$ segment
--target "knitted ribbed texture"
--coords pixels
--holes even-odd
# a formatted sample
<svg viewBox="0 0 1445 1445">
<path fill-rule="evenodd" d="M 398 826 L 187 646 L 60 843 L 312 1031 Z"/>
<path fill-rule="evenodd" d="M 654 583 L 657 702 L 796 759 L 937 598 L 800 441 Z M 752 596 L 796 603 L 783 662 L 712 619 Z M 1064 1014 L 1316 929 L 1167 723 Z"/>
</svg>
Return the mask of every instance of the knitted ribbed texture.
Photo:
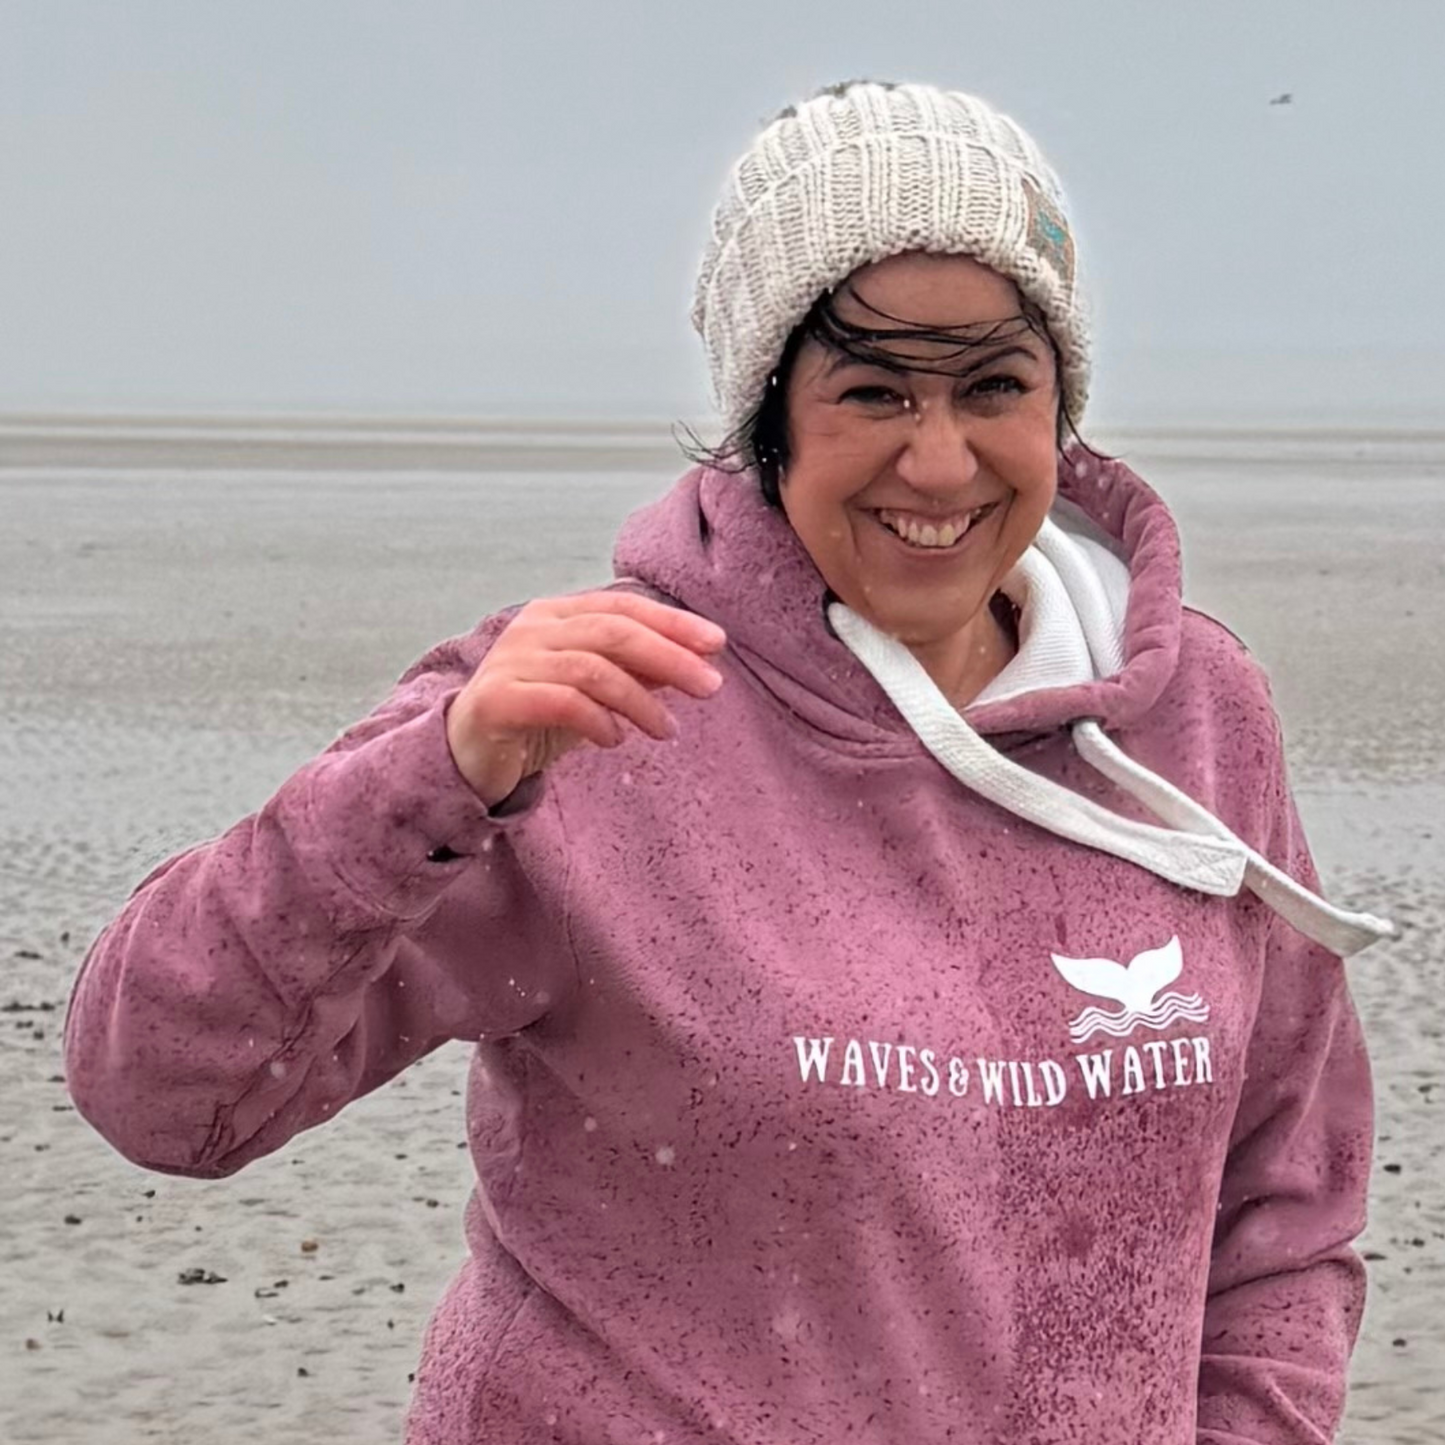
<svg viewBox="0 0 1445 1445">
<path fill-rule="evenodd" d="M 1129 567 L 1107 546 L 1102 533 L 1066 502 L 1058 502 L 1022 558 L 1004 579 L 1000 589 L 1020 608 L 1020 644 L 1014 657 L 974 700 L 974 707 L 1022 696 L 1042 689 L 1072 687 L 1116 675 L 1124 665 L 1123 638 L 1130 582 Z"/>
<path fill-rule="evenodd" d="M 1032 139 L 1008 118 L 973 96 L 926 86 L 861 83 L 813 99 L 770 125 L 735 165 L 713 219 L 712 237 L 700 269 L 692 319 L 705 344 L 716 402 L 729 433 L 742 424 L 756 407 L 788 336 L 821 293 L 864 265 L 911 250 L 968 255 L 1007 276 L 1042 310 L 1061 357 L 1063 399 L 1077 422 L 1088 398 L 1089 328 L 1079 291 L 1075 250 L 1060 184 Z"/>
</svg>

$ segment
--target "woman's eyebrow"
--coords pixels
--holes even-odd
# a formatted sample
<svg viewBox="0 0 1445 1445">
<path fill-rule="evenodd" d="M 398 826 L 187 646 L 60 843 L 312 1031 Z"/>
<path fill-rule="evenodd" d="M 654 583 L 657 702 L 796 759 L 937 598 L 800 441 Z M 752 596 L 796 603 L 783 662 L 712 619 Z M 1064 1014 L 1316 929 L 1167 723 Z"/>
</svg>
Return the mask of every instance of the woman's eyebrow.
<svg viewBox="0 0 1445 1445">
<path fill-rule="evenodd" d="M 1002 360 L 1018 356 L 1034 362 L 1040 362 L 1044 359 L 1037 348 L 1024 343 L 1015 343 L 1002 346 L 972 361 L 960 371 L 959 375 L 967 375 L 984 367 Z"/>
<path fill-rule="evenodd" d="M 829 379 L 838 371 L 851 366 L 875 368 L 899 375 L 909 368 L 885 360 L 857 356 L 845 351 L 835 350 L 831 355 L 822 372 L 822 379 Z"/>
<path fill-rule="evenodd" d="M 971 358 L 955 372 L 942 365 L 910 365 L 903 361 L 886 359 L 882 356 L 872 357 L 861 357 L 845 351 L 837 351 L 832 354 L 822 373 L 822 379 L 829 379 L 839 371 L 850 366 L 869 367 L 896 374 L 918 371 L 937 374 L 969 375 L 986 366 L 1011 357 L 1018 356 L 1037 363 L 1042 360 L 1039 350 L 1025 343 L 1003 344 L 993 349 L 981 348 L 986 354 Z"/>
</svg>

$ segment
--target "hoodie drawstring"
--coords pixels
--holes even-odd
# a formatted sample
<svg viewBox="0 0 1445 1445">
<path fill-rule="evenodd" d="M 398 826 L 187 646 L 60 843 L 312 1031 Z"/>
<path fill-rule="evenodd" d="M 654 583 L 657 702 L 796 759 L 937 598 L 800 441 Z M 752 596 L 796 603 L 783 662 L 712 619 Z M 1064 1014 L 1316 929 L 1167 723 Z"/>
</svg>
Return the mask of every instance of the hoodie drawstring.
<svg viewBox="0 0 1445 1445">
<path fill-rule="evenodd" d="M 1343 957 L 1395 932 L 1391 924 L 1372 915 L 1339 909 L 1304 888 L 1253 850 L 1197 802 L 1120 751 L 1093 720 L 1078 721 L 1071 730 L 1079 756 L 1171 827 L 1160 827 L 1128 819 L 1005 758 L 980 737 L 952 707 L 908 648 L 878 631 L 840 602 L 828 609 L 836 634 L 879 684 L 931 754 L 960 782 L 1003 809 L 1052 833 L 1136 864 L 1167 881 L 1215 896 L 1235 897 L 1244 886 L 1301 933 Z"/>
<path fill-rule="evenodd" d="M 1094 720 L 1083 720 L 1073 725 L 1072 734 L 1076 749 L 1085 761 L 1167 823 L 1191 836 L 1205 833 L 1230 843 L 1244 860 L 1243 884 L 1284 920 L 1317 943 L 1346 958 L 1395 932 L 1392 924 L 1369 913 L 1344 910 L 1315 895 L 1244 842 L 1208 810 L 1173 785 L 1123 753 Z"/>
</svg>

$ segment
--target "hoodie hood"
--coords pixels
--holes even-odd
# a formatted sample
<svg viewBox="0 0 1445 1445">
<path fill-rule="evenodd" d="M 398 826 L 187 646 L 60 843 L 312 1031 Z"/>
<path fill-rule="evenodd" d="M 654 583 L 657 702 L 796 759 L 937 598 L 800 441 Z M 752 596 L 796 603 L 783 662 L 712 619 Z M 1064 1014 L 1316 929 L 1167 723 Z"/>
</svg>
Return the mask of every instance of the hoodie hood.
<svg viewBox="0 0 1445 1445">
<path fill-rule="evenodd" d="M 685 477 L 667 497 L 631 517 L 619 536 L 613 559 L 618 578 L 641 582 L 725 627 L 738 660 L 801 720 L 836 738 L 885 750 L 922 744 L 961 783 L 1008 811 L 1058 836 L 1123 858 L 1179 886 L 1226 897 L 1248 888 L 1292 926 L 1338 954 L 1352 954 L 1394 931 L 1382 918 L 1335 908 L 1283 873 L 1198 803 L 1124 754 L 1107 735 L 1135 724 L 1158 702 L 1179 664 L 1183 613 L 1178 532 L 1163 501 L 1123 464 L 1074 450 L 1063 458 L 1057 502 L 1033 544 L 1001 586 L 1020 611 L 1018 654 L 968 708 L 955 710 L 909 651 L 833 598 L 785 516 L 738 476 L 701 468 Z M 1069 726 L 1080 757 L 1167 826 L 1129 819 L 1012 761 L 983 735 L 1046 732 Z"/>
</svg>

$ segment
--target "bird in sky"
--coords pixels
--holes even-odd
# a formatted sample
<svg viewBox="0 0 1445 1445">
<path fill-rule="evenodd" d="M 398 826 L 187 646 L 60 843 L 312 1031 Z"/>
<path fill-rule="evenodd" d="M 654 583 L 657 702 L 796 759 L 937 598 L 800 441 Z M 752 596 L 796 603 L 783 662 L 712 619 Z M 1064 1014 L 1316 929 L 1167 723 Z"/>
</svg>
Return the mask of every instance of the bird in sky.
<svg viewBox="0 0 1445 1445">
<path fill-rule="evenodd" d="M 1272 106 L 1278 106 L 1293 104 L 1293 97 L 1292 93 L 1285 92 L 1271 99 L 1269 103 Z"/>
</svg>

